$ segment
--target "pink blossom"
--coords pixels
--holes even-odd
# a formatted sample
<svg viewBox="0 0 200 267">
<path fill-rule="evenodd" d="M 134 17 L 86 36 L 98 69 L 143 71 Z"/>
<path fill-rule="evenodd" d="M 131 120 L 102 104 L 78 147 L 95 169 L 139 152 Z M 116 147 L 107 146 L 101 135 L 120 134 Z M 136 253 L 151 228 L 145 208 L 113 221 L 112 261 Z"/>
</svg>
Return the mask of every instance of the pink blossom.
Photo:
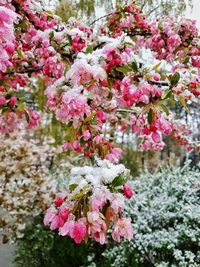
<svg viewBox="0 0 200 267">
<path fill-rule="evenodd" d="M 88 212 L 87 215 L 89 225 L 88 228 L 88 234 L 92 236 L 95 240 L 101 244 L 102 244 L 106 243 L 107 239 L 106 234 L 106 224 L 103 218 L 103 214 L 102 214 L 99 212 L 93 211 L 95 212 Z"/>
<path fill-rule="evenodd" d="M 59 235 L 64 236 L 68 236 L 66 235 L 72 236 L 73 229 L 75 224 L 75 221 L 73 220 L 69 220 L 65 222 L 63 226 L 59 228 Z"/>
<path fill-rule="evenodd" d="M 61 225 L 65 222 L 61 219 L 60 218 L 57 214 L 56 216 L 54 216 L 51 222 L 50 228 L 52 231 L 60 227 L 60 225 Z"/>
<path fill-rule="evenodd" d="M 106 121 L 106 117 L 105 113 L 101 110 L 100 110 L 98 111 L 97 111 L 96 115 L 97 119 L 101 121 L 103 123 L 107 122 Z"/>
<path fill-rule="evenodd" d="M 200 68 L 200 56 L 195 56 L 197 57 L 192 57 L 192 65 L 195 67 Z"/>
<path fill-rule="evenodd" d="M 59 62 L 57 58 L 58 57 L 49 57 L 46 61 L 43 67 L 43 71 L 44 75 L 45 75 L 57 78 L 57 79 L 61 77 L 62 77 L 64 70 L 65 65 L 64 64 L 63 62 Z"/>
<path fill-rule="evenodd" d="M 86 41 L 78 35 L 77 35 L 73 38 L 72 43 L 72 47 L 75 52 L 79 52 L 85 48 L 86 46 Z"/>
<path fill-rule="evenodd" d="M 113 198 L 111 203 L 111 207 L 116 214 L 117 214 L 125 209 L 125 205 L 124 198 L 121 194 L 117 194 L 117 193 L 113 195 Z"/>
<path fill-rule="evenodd" d="M 159 143 L 161 139 L 160 136 L 161 135 L 157 132 L 153 132 L 152 134 L 152 138 L 155 143 Z"/>
<path fill-rule="evenodd" d="M 40 113 L 34 110 L 30 110 L 32 111 L 29 111 L 29 119 L 27 127 L 29 129 L 31 129 L 37 126 L 38 126 L 40 118 L 41 118 L 40 115 Z"/>
<path fill-rule="evenodd" d="M 63 219 L 65 221 L 68 219 L 70 212 L 68 208 L 62 207 L 59 209 L 59 217 Z"/>
<path fill-rule="evenodd" d="M 6 100 L 5 97 L 1 96 L 0 97 L 0 106 L 4 106 L 6 104 Z"/>
<path fill-rule="evenodd" d="M 17 117 L 16 113 L 12 112 L 8 112 L 7 114 L 2 114 L 0 117 L 0 132 L 5 134 L 6 133 L 12 132 L 18 128 L 19 122 L 18 115 Z"/>
<path fill-rule="evenodd" d="M 101 191 L 98 195 L 97 192 L 94 196 L 93 194 L 92 201 L 92 210 L 95 211 L 99 211 L 97 210 L 102 209 L 105 204 L 107 200 L 105 197 L 105 196 Z"/>
<path fill-rule="evenodd" d="M 59 109 L 57 109 L 56 113 L 57 119 L 64 123 L 69 123 L 71 120 L 73 123 L 74 128 L 77 128 L 79 123 L 83 120 L 85 115 L 88 116 L 92 113 L 91 112 L 89 105 L 87 103 L 87 98 L 83 96 L 73 95 L 68 94 L 64 94 L 62 98 L 62 104 Z"/>
<path fill-rule="evenodd" d="M 51 221 L 52 223 L 53 218 L 56 216 L 57 212 L 55 209 L 51 208 L 49 208 L 46 212 L 44 219 L 44 225 L 48 225 Z"/>
<path fill-rule="evenodd" d="M 159 74 L 155 74 L 154 73 L 153 78 L 155 81 L 159 81 L 160 79 L 160 75 Z"/>
<path fill-rule="evenodd" d="M 100 144 L 102 140 L 102 137 L 99 135 L 98 135 L 94 137 L 93 142 L 97 143 L 95 144 Z"/>
<path fill-rule="evenodd" d="M 10 99 L 9 104 L 10 107 L 14 107 L 17 102 L 17 98 L 14 96 L 13 95 Z"/>
<path fill-rule="evenodd" d="M 67 143 L 63 144 L 63 148 L 65 152 L 66 151 L 72 149 L 72 145 L 70 143 Z"/>
<path fill-rule="evenodd" d="M 113 233 L 112 231 L 112 236 L 115 241 L 119 242 L 121 241 L 121 237 L 128 239 L 130 241 L 133 237 L 133 231 L 131 221 L 130 219 L 122 218 L 120 218 L 114 226 Z"/>
<path fill-rule="evenodd" d="M 129 199 L 133 196 L 133 194 L 132 187 L 130 185 L 126 184 L 125 184 L 123 188 L 123 192 L 125 196 Z"/>
<path fill-rule="evenodd" d="M 87 130 L 83 132 L 83 137 L 84 141 L 86 141 L 90 139 L 91 135 L 91 134 L 89 130 Z"/>
<path fill-rule="evenodd" d="M 75 243 L 79 244 L 85 239 L 87 231 L 86 225 L 81 221 L 79 219 L 79 221 L 74 223 L 73 227 L 73 231 L 72 229 L 70 237 L 74 239 Z"/>
<path fill-rule="evenodd" d="M 116 162 L 115 163 L 119 161 L 119 160 L 122 155 L 122 149 L 118 148 L 113 148 L 110 153 L 106 155 L 106 159 L 112 162 Z"/>
</svg>

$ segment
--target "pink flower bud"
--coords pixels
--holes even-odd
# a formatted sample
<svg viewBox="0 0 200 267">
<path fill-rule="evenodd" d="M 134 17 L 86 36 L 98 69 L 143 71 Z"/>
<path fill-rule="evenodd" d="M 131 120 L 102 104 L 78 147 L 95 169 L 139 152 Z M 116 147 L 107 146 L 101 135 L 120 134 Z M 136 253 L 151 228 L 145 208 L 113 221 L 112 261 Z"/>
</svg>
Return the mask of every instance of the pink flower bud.
<svg viewBox="0 0 200 267">
<path fill-rule="evenodd" d="M 4 106 L 6 103 L 6 101 L 5 97 L 1 96 L 0 99 L 0 106 Z"/>
<path fill-rule="evenodd" d="M 153 77 L 154 80 L 156 81 L 160 81 L 160 75 L 158 74 L 154 74 Z"/>
<path fill-rule="evenodd" d="M 123 192 L 125 196 L 129 199 L 133 196 L 133 192 L 131 186 L 127 184 L 125 184 L 123 188 Z"/>
<path fill-rule="evenodd" d="M 17 101 L 17 98 L 14 96 L 13 95 L 10 99 L 9 104 L 10 107 L 14 107 Z"/>
<path fill-rule="evenodd" d="M 54 202 L 55 206 L 59 207 L 60 206 L 62 205 L 64 199 L 60 197 L 59 197 L 57 198 L 56 198 Z"/>
<path fill-rule="evenodd" d="M 105 113 L 101 110 L 97 111 L 96 115 L 99 120 L 103 123 L 107 122 L 106 121 L 106 117 Z"/>
</svg>

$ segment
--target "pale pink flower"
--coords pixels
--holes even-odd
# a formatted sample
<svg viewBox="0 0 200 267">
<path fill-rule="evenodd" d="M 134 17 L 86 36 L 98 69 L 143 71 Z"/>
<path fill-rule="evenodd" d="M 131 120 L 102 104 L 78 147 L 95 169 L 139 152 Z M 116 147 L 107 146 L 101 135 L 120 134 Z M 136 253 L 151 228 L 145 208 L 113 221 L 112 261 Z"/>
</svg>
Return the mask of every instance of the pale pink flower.
<svg viewBox="0 0 200 267">
<path fill-rule="evenodd" d="M 114 226 L 114 228 L 112 232 L 112 236 L 115 241 L 119 242 L 121 241 L 121 237 L 128 239 L 130 241 L 133 237 L 133 230 L 131 222 L 131 220 L 126 218 L 120 218 Z"/>
<path fill-rule="evenodd" d="M 92 210 L 95 211 L 99 210 L 99 209 L 103 208 L 103 207 L 105 204 L 107 200 L 104 195 L 100 194 L 102 193 L 100 191 L 98 195 L 97 192 L 92 198 L 92 205 L 91 203 L 92 207 Z"/>
<path fill-rule="evenodd" d="M 51 221 L 52 223 L 53 218 L 56 216 L 57 212 L 54 208 L 49 208 L 46 212 L 43 222 L 44 222 L 44 225 L 48 225 Z"/>
<path fill-rule="evenodd" d="M 110 153 L 106 155 L 106 159 L 112 162 L 117 163 L 122 155 L 122 149 L 120 148 L 113 148 Z"/>
<path fill-rule="evenodd" d="M 61 226 L 62 227 L 64 223 L 64 220 L 57 215 L 54 217 L 53 218 L 51 222 L 50 228 L 52 231 L 60 227 Z"/>
<path fill-rule="evenodd" d="M 74 220 L 69 220 L 65 222 L 63 226 L 59 228 L 59 235 L 63 236 L 67 236 L 67 235 L 71 236 L 73 231 L 73 229 L 75 222 Z"/>
<path fill-rule="evenodd" d="M 64 123 L 69 123 L 71 120 L 73 123 L 73 127 L 76 128 L 77 128 L 80 121 L 84 120 L 86 114 L 86 116 L 89 116 L 91 114 L 91 110 L 88 104 L 87 103 L 87 98 L 83 96 L 74 95 L 69 93 L 70 94 L 64 94 L 62 98 L 62 103 L 59 109 L 56 110 L 56 115 L 57 119 Z"/>
<path fill-rule="evenodd" d="M 99 212 L 94 211 L 92 212 L 88 212 L 87 215 L 89 225 L 88 226 L 88 234 L 98 242 L 101 244 L 103 244 L 107 242 L 106 232 L 107 226 L 106 228 L 106 224 L 104 220 L 104 216 Z"/>
<path fill-rule="evenodd" d="M 83 132 L 83 137 L 84 141 L 86 141 L 90 139 L 91 135 L 91 134 L 89 130 L 87 130 Z"/>
<path fill-rule="evenodd" d="M 113 198 L 111 203 L 111 207 L 116 214 L 117 214 L 123 210 L 125 209 L 125 204 L 123 195 L 122 195 L 118 193 L 114 194 L 113 193 Z"/>
</svg>

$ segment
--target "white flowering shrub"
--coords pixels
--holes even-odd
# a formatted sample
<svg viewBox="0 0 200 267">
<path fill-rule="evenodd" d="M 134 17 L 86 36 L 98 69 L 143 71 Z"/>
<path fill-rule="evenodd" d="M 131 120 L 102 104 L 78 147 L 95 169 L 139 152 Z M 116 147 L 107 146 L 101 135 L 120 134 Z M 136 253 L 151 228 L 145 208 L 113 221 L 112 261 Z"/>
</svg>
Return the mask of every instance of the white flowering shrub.
<svg viewBox="0 0 200 267">
<path fill-rule="evenodd" d="M 132 182 L 135 195 L 129 207 L 129 211 L 132 217 L 135 236 L 131 242 L 125 242 L 120 245 L 106 250 L 103 254 L 105 258 L 105 266 L 117 266 L 124 267 L 136 266 L 177 267 L 195 267 L 200 266 L 200 174 L 199 170 L 190 170 L 188 164 L 183 168 L 165 169 L 152 175 L 147 173 Z"/>
<path fill-rule="evenodd" d="M 67 163 L 62 167 L 61 161 L 56 161 L 56 157 L 61 150 L 58 148 L 54 148 L 51 144 L 51 140 L 46 140 L 44 144 L 39 144 L 39 141 L 28 136 L 24 131 L 11 134 L 5 138 L 2 134 L 0 137 L 0 200 L 1 207 L 0 212 L 0 231 L 2 231 L 4 244 L 8 239 L 19 238 L 23 236 L 22 232 L 25 227 L 26 223 L 30 221 L 30 216 L 33 217 L 43 212 L 55 196 L 56 190 L 57 190 L 58 178 L 62 169 L 67 169 Z M 55 168 L 59 162 L 59 169 Z"/>
</svg>

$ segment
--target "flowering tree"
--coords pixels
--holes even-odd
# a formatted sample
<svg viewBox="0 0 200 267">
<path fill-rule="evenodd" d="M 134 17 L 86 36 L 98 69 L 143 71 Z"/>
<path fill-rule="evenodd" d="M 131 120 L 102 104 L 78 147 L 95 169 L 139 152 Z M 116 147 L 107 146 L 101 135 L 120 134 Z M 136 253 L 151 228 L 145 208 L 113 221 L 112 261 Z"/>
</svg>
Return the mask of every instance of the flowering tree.
<svg viewBox="0 0 200 267">
<path fill-rule="evenodd" d="M 93 166 L 88 166 L 72 169 L 69 181 L 65 189 L 65 193 L 58 195 L 53 206 L 47 211 L 44 221 L 45 225 L 51 223 L 51 230 L 59 229 L 59 233 L 64 236 L 69 235 L 77 244 L 91 237 L 102 244 L 107 243 L 107 230 L 112 227 L 112 238 L 119 242 L 122 236 L 131 240 L 133 233 L 130 219 L 125 218 L 123 212 L 125 208 L 124 196 L 131 198 L 133 193 L 130 186 L 126 184 L 128 173 L 123 165 L 116 165 L 122 153 L 121 149 L 116 147 L 112 140 L 112 135 L 103 134 L 106 125 L 110 125 L 107 130 L 111 133 L 114 126 L 124 132 L 130 129 L 137 135 L 142 150 L 152 149 L 158 151 L 163 150 L 164 144 L 162 137 L 166 135 L 171 135 L 179 145 L 185 145 L 189 150 L 197 146 L 187 138 L 189 131 L 169 109 L 169 100 L 180 101 L 184 107 L 188 111 L 187 103 L 200 95 L 200 52 L 198 30 L 194 21 L 183 19 L 178 23 L 173 19 L 149 22 L 136 5 L 134 1 L 124 7 L 119 7 L 107 16 L 107 23 L 97 30 L 94 27 L 95 21 L 88 27 L 71 18 L 67 25 L 60 22 L 58 17 L 54 16 L 50 11 L 46 12 L 39 1 L 23 0 L 1 1 L 0 12 L 0 48 L 1 52 L 0 61 L 0 109 L 0 132 L 5 134 L 16 129 L 21 120 L 27 120 L 27 129 L 37 126 L 41 115 L 26 104 L 26 91 L 34 93 L 38 80 L 43 79 L 46 87 L 47 106 L 66 127 L 66 134 L 63 138 L 64 150 L 73 151 L 91 158 Z"/>
</svg>

